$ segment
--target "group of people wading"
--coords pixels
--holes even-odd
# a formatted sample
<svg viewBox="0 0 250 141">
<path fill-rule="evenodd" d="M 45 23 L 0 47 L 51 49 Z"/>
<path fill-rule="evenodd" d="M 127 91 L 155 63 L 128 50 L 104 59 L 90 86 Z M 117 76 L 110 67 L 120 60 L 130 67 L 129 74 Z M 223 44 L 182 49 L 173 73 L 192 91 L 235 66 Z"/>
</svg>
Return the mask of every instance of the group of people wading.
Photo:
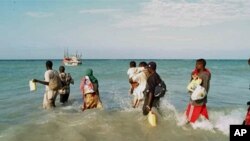
<svg viewBox="0 0 250 141">
<path fill-rule="evenodd" d="M 59 69 L 59 73 L 55 70 L 52 69 L 53 65 L 52 61 L 50 61 L 50 60 L 46 62 L 46 71 L 44 75 L 45 80 L 41 80 L 33 79 L 33 82 L 38 83 L 45 85 L 45 90 L 43 102 L 43 108 L 46 109 L 50 109 L 56 107 L 55 102 L 58 94 L 59 96 L 60 94 L 60 102 L 63 104 L 67 104 L 70 93 L 70 84 L 74 84 L 74 80 L 71 76 L 70 73 L 66 73 L 65 71 L 65 67 L 60 65 Z M 102 105 L 99 94 L 99 89 L 98 80 L 94 77 L 92 69 L 87 69 L 85 72 L 84 76 L 81 81 L 80 88 L 82 94 L 83 102 L 83 103 L 81 107 L 82 111 L 83 111 L 87 109 L 97 108 L 101 108 L 103 106 Z"/>
<path fill-rule="evenodd" d="M 156 71 L 157 66 L 155 62 L 149 62 L 148 64 L 145 62 L 140 62 L 138 67 L 136 67 L 136 62 L 131 60 L 130 67 L 127 73 L 129 78 L 129 82 L 131 86 L 129 93 L 134 96 L 132 107 L 136 108 L 139 107 L 140 103 L 143 103 L 142 110 L 144 115 L 146 115 L 150 112 L 152 108 L 159 110 L 160 103 L 160 99 L 165 95 L 157 95 L 158 87 L 159 85 L 163 85 L 163 90 L 164 88 L 166 92 L 166 87 L 164 82 Z M 206 67 L 206 61 L 207 60 L 203 59 L 196 60 L 196 64 L 194 69 L 191 73 L 191 78 L 190 83 L 187 88 L 190 96 L 190 100 L 188 104 L 187 103 L 187 108 L 185 112 L 187 122 L 193 123 L 201 116 L 206 117 L 204 118 L 209 119 L 207 108 L 206 103 L 207 105 L 207 96 L 210 86 L 211 73 Z"/>
<path fill-rule="evenodd" d="M 127 73 L 129 79 L 130 87 L 129 93 L 134 96 L 132 106 L 134 108 L 142 107 L 142 111 L 143 115 L 147 115 L 154 109 L 159 110 L 160 104 L 160 100 L 165 94 L 167 90 L 165 83 L 157 72 L 157 64 L 154 62 L 145 63 L 147 62 L 140 62 L 138 68 L 135 61 L 131 61 Z M 208 120 L 209 119 L 207 107 L 207 97 L 210 87 L 211 74 L 210 70 L 206 68 L 206 59 L 197 59 L 195 67 L 191 72 L 191 78 L 190 82 L 187 87 L 188 93 L 190 97 L 187 107 L 185 111 L 185 115 L 187 123 L 192 123 L 196 122 L 198 118 L 202 116 Z M 74 80 L 69 73 L 65 73 L 65 67 L 60 65 L 59 69 L 59 73 L 55 70 L 52 69 L 53 65 L 52 61 L 46 61 L 46 71 L 44 74 L 44 80 L 33 79 L 33 82 L 38 83 L 45 85 L 45 90 L 43 102 L 43 108 L 50 109 L 56 107 L 55 102 L 58 94 L 60 97 L 60 102 L 63 104 L 67 103 L 70 93 L 70 84 L 74 84 Z M 93 74 L 93 69 L 86 69 L 85 73 L 81 81 L 80 86 L 80 90 L 82 95 L 83 103 L 80 109 L 83 111 L 87 109 L 98 108 L 103 108 L 102 103 L 100 97 L 98 80 Z M 243 123 L 245 125 L 250 125 L 250 106 L 247 112 L 246 117 Z M 250 65 L 250 58 L 247 63 Z M 248 104 L 250 105 L 250 101 Z"/>
<path fill-rule="evenodd" d="M 147 115 L 152 109 L 159 109 L 160 105 L 160 99 L 163 97 L 167 90 L 164 82 L 156 70 L 158 65 L 154 62 L 145 63 L 147 62 L 140 62 L 138 67 L 136 67 L 136 62 L 131 60 L 130 65 L 127 73 L 129 78 L 129 82 L 131 86 L 129 93 L 134 96 L 132 107 L 135 108 L 142 106 L 143 115 Z M 206 103 L 207 103 L 207 94 L 209 90 L 211 75 L 210 71 L 205 67 L 207 62 L 203 59 L 197 59 L 195 68 L 191 74 L 191 79 L 190 83 L 188 87 L 188 91 L 190 95 L 190 103 L 189 101 L 185 114 L 186 112 L 187 121 L 193 123 L 198 119 L 200 115 L 201 115 L 208 119 L 208 115 Z M 38 83 L 45 85 L 45 90 L 43 103 L 43 107 L 46 109 L 54 108 L 57 95 L 60 94 L 60 103 L 67 103 L 70 93 L 70 84 L 74 84 L 74 80 L 69 73 L 65 73 L 65 67 L 60 65 L 59 69 L 59 73 L 55 70 L 52 69 L 53 65 L 52 61 L 46 61 L 46 71 L 44 75 L 44 80 L 33 79 L 33 82 Z M 87 69 L 82 79 L 80 84 L 80 88 L 82 95 L 83 103 L 81 107 L 82 111 L 87 109 L 98 108 L 103 108 L 102 103 L 100 98 L 98 81 L 94 75 L 92 69 Z M 196 92 L 197 87 L 202 87 L 204 92 L 197 92 L 203 94 L 203 97 L 198 99 L 193 99 L 192 96 Z"/>
<path fill-rule="evenodd" d="M 143 115 L 147 115 L 153 109 L 159 110 L 160 106 L 160 100 L 165 94 L 167 90 L 165 83 L 157 72 L 157 64 L 154 62 L 145 63 L 147 62 L 140 62 L 137 68 L 135 61 L 131 61 L 128 68 L 127 74 L 129 78 L 130 88 L 129 93 L 134 96 L 132 106 L 134 108 L 142 107 L 142 111 Z M 191 78 L 190 82 L 187 87 L 188 93 L 190 95 L 190 99 L 185 112 L 186 119 L 187 123 L 194 123 L 198 118 L 202 116 L 208 120 L 209 119 L 207 107 L 207 97 L 210 87 L 211 74 L 210 70 L 206 68 L 206 59 L 198 59 L 194 69 L 191 73 Z M 67 103 L 70 93 L 70 84 L 74 84 L 74 80 L 69 73 L 65 73 L 65 67 L 60 65 L 59 69 L 59 73 L 55 70 L 52 69 L 53 65 L 52 61 L 46 61 L 46 70 L 44 74 L 44 80 L 33 79 L 33 82 L 38 83 L 45 85 L 45 91 L 43 101 L 43 108 L 50 109 L 56 107 L 55 102 L 58 94 L 60 97 L 60 102 L 63 104 Z M 102 103 L 100 97 L 98 80 L 93 74 L 93 69 L 86 69 L 80 84 L 80 90 L 82 94 L 83 103 L 80 109 L 83 111 L 87 109 L 98 108 L 103 108 Z M 245 119 L 243 124 L 250 125 L 250 108 L 249 108 Z M 248 62 L 250 66 L 250 58 Z M 247 103 L 250 105 L 250 102 Z"/>
</svg>

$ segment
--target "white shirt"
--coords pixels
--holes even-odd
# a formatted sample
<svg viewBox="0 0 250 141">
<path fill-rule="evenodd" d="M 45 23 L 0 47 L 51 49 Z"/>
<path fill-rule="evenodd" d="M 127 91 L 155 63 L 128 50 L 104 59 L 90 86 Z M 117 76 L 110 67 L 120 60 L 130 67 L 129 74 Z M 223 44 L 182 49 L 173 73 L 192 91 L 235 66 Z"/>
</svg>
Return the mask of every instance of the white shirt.
<svg viewBox="0 0 250 141">
<path fill-rule="evenodd" d="M 129 77 L 129 79 L 133 77 L 135 75 L 143 71 L 144 69 L 144 67 L 135 67 L 133 68 L 129 68 L 127 72 L 127 73 Z"/>
<path fill-rule="evenodd" d="M 50 81 L 50 79 L 54 73 L 53 74 L 53 70 L 47 70 L 44 75 L 45 81 L 48 82 Z M 45 85 L 45 90 L 50 90 L 48 86 L 49 85 Z"/>
<path fill-rule="evenodd" d="M 145 90 L 147 82 L 147 77 L 144 71 L 141 69 L 141 72 L 138 73 L 133 76 L 132 79 L 133 81 L 139 83 L 138 87 L 135 88 L 134 93 L 135 95 L 139 95 L 140 98 L 143 98 L 143 91 Z"/>
<path fill-rule="evenodd" d="M 127 74 L 130 80 L 136 72 L 137 70 L 137 68 L 133 67 L 135 68 L 129 68 L 127 72 Z"/>
</svg>

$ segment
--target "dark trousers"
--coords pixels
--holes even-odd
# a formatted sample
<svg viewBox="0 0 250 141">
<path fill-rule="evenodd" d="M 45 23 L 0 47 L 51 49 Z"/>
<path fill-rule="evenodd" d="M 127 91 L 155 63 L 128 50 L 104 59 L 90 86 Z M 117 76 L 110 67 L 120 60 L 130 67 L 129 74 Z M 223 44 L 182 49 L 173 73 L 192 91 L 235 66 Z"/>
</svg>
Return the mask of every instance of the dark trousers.
<svg viewBox="0 0 250 141">
<path fill-rule="evenodd" d="M 143 115 L 147 115 L 149 112 L 146 107 L 148 104 L 149 106 L 148 101 L 148 97 L 145 97 L 144 102 L 144 104 L 142 108 L 143 114 Z M 155 96 L 152 100 L 152 107 L 154 107 L 158 109 L 159 107 L 160 102 L 160 98 L 155 98 Z"/>
<path fill-rule="evenodd" d="M 65 93 L 67 94 L 60 94 L 60 102 L 63 103 L 67 102 L 69 97 L 69 93 Z"/>
</svg>

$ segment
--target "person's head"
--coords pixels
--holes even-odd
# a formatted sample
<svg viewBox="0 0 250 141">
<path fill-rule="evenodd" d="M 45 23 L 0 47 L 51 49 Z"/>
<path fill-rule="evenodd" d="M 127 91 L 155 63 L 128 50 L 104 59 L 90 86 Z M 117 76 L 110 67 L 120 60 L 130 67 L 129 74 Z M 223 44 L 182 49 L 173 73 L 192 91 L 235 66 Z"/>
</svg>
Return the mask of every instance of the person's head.
<svg viewBox="0 0 250 141">
<path fill-rule="evenodd" d="M 250 66 L 250 59 L 249 57 L 248 63 Z"/>
<path fill-rule="evenodd" d="M 139 67 L 143 67 L 146 68 L 147 67 L 147 63 L 145 62 L 140 62 L 139 65 Z"/>
<path fill-rule="evenodd" d="M 197 60 L 196 61 L 196 69 L 200 71 L 200 70 L 204 70 L 206 65 L 206 60 L 204 59 L 199 59 Z"/>
<path fill-rule="evenodd" d="M 59 68 L 59 72 L 62 73 L 66 72 L 65 71 L 65 67 L 64 66 L 60 66 Z"/>
<path fill-rule="evenodd" d="M 52 69 L 53 65 L 52 61 L 48 60 L 47 62 L 46 60 L 46 66 L 47 70 L 48 70 Z"/>
<path fill-rule="evenodd" d="M 130 68 L 136 67 L 136 62 L 135 61 L 131 61 L 130 64 Z"/>
<path fill-rule="evenodd" d="M 151 73 L 152 74 L 153 73 L 157 70 L 156 69 L 157 66 L 155 62 L 149 62 L 147 66 L 147 68 L 150 74 Z"/>
<path fill-rule="evenodd" d="M 85 74 L 85 76 L 92 76 L 93 74 L 93 70 L 89 68 L 90 69 L 86 69 Z"/>
</svg>

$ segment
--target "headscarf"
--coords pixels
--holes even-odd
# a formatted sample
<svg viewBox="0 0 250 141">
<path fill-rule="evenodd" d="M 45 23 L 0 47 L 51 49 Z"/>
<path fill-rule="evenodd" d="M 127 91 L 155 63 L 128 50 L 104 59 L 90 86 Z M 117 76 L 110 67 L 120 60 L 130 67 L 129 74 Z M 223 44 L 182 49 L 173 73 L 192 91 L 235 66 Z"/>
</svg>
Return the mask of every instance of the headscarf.
<svg viewBox="0 0 250 141">
<path fill-rule="evenodd" d="M 88 76 L 91 82 L 93 83 L 97 83 L 98 85 L 98 81 L 93 75 L 93 70 L 91 69 L 87 69 L 85 72 L 84 76 Z"/>
</svg>

